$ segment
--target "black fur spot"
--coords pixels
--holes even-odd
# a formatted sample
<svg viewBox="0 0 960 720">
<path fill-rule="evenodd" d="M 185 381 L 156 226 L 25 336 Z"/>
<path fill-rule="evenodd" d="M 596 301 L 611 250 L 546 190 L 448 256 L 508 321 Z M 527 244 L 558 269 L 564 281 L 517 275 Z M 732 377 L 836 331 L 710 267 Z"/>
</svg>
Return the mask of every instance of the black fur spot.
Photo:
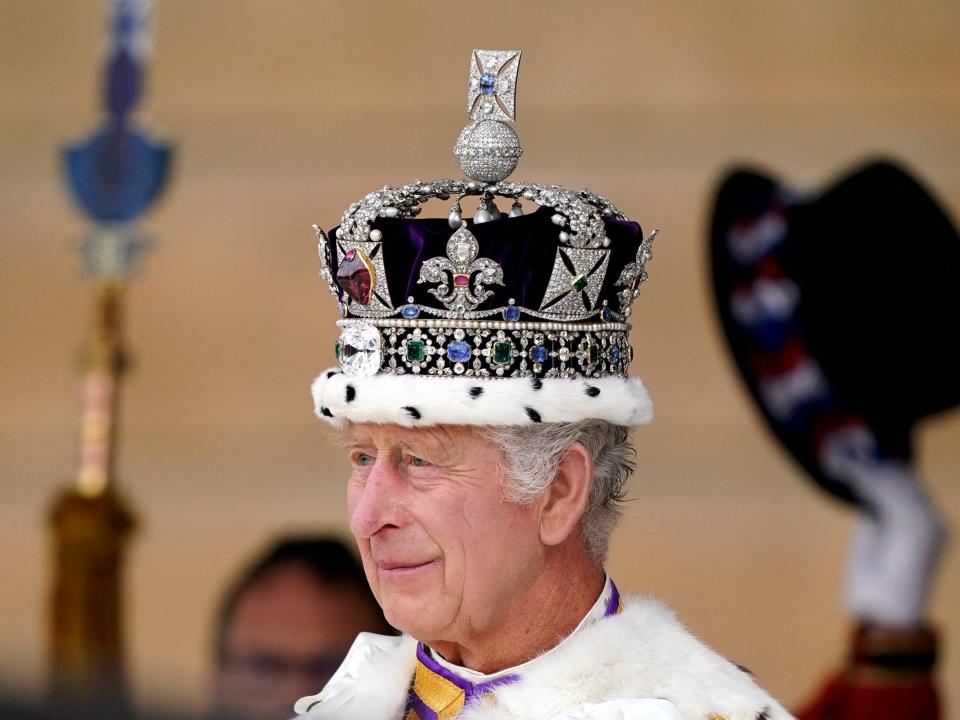
<svg viewBox="0 0 960 720">
<path fill-rule="evenodd" d="M 320 413 L 325 416 L 328 417 L 334 417 L 332 412 L 326 407 L 321 407 L 320 409 Z"/>
<path fill-rule="evenodd" d="M 476 386 L 470 387 L 469 393 L 471 397 L 475 398 L 481 395 L 484 391 L 483 387 Z"/>
<path fill-rule="evenodd" d="M 410 416 L 415 419 L 421 419 L 421 414 L 415 407 L 411 406 L 404 406 L 402 409 Z"/>
<path fill-rule="evenodd" d="M 351 402 L 355 399 L 356 393 L 355 389 L 352 385 L 348 384 L 345 389 L 346 394 L 345 395 L 345 399 L 347 403 Z"/>
<path fill-rule="evenodd" d="M 599 395 L 601 391 L 598 387 L 588 385 L 586 389 L 586 394 L 591 397 L 595 397 Z"/>
<path fill-rule="evenodd" d="M 326 378 L 329 379 L 333 376 L 340 373 L 336 370 L 330 370 L 326 372 Z"/>
<path fill-rule="evenodd" d="M 769 708 L 766 708 L 760 712 L 757 716 L 756 720 L 769 720 Z"/>
<path fill-rule="evenodd" d="M 532 386 L 534 390 L 539 390 L 541 389 L 543 385 L 542 380 L 538 378 L 534 378 L 532 381 Z"/>
<path fill-rule="evenodd" d="M 542 422 L 540 414 L 537 411 L 530 407 L 525 407 L 526 413 L 532 422 L 537 423 Z"/>
</svg>

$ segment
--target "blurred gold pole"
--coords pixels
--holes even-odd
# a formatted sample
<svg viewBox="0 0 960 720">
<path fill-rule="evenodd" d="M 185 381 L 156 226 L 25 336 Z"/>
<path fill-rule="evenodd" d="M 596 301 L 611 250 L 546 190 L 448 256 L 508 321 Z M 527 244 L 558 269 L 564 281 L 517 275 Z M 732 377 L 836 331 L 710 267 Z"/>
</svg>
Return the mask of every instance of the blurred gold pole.
<svg viewBox="0 0 960 720">
<path fill-rule="evenodd" d="M 125 549 L 135 525 L 133 515 L 117 492 L 114 468 L 117 444 L 117 412 L 120 384 L 126 365 L 122 332 L 123 281 L 101 279 L 95 286 L 94 317 L 86 356 L 82 406 L 80 466 L 76 482 L 56 496 L 49 514 L 54 543 L 54 570 L 50 630 L 51 694 L 58 705 L 65 702 L 77 707 L 120 714 L 130 709 L 124 658 L 122 571 Z"/>
</svg>

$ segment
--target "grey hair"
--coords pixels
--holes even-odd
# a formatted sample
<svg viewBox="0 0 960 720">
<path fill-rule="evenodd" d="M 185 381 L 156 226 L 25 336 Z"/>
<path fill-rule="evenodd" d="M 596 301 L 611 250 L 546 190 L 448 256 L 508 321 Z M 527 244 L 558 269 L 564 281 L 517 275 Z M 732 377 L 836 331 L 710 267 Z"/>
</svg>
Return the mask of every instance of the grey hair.
<svg viewBox="0 0 960 720">
<path fill-rule="evenodd" d="M 561 460 L 568 449 L 575 443 L 583 444 L 593 460 L 593 476 L 589 500 L 581 522 L 581 538 L 591 560 L 601 563 L 606 559 L 611 533 L 621 518 L 626 483 L 635 466 L 635 452 L 626 427 L 599 420 L 591 420 L 575 423 L 555 423 L 527 426 L 486 427 L 482 431 L 483 436 L 499 447 L 501 464 L 504 476 L 504 496 L 508 501 L 523 504 L 530 504 L 547 489 L 555 477 Z"/>
</svg>

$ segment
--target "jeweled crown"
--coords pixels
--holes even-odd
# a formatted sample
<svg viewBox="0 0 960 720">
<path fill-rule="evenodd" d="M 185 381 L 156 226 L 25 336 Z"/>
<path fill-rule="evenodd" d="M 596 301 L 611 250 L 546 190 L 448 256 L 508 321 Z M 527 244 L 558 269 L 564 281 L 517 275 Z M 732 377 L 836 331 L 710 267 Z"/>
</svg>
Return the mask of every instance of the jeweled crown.
<svg viewBox="0 0 960 720">
<path fill-rule="evenodd" d="M 644 239 L 640 226 L 623 215 L 609 200 L 591 191 L 507 180 L 523 152 L 511 124 L 516 118 L 515 92 L 521 52 L 474 50 L 470 60 L 467 109 L 470 120 L 457 139 L 453 151 L 467 179 L 416 180 L 400 187 L 384 186 L 348 207 L 339 225 L 329 236 L 316 226 L 323 277 L 337 300 L 341 317 L 337 356 L 347 375 L 366 376 L 381 373 L 478 376 L 586 377 L 625 376 L 632 354 L 627 337 L 631 307 L 645 278 L 655 232 Z M 447 218 L 417 219 L 427 201 L 455 198 Z M 462 200 L 473 195 L 480 201 L 471 221 L 463 218 Z M 501 213 L 496 199 L 510 201 L 510 211 Z M 524 215 L 523 203 L 538 207 Z"/>
</svg>

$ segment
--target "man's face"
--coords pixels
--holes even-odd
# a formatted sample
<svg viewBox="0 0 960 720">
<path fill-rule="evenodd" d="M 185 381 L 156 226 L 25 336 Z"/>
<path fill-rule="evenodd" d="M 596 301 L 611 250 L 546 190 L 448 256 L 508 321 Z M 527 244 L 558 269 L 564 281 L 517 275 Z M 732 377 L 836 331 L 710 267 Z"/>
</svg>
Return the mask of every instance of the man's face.
<svg viewBox="0 0 960 720">
<path fill-rule="evenodd" d="M 381 616 L 366 592 L 354 585 L 323 585 L 302 565 L 291 563 L 277 567 L 248 589 L 240 598 L 226 627 L 223 642 L 224 655 L 218 663 L 215 679 L 215 715 L 226 720 L 274 720 L 291 716 L 293 703 L 301 697 L 318 692 L 339 665 L 357 634 L 362 631 L 383 631 Z"/>
<path fill-rule="evenodd" d="M 539 571 L 544 548 L 539 540 L 536 506 L 507 503 L 503 498 L 498 449 L 471 429 L 452 426 L 411 430 L 396 426 L 361 424 L 349 428 L 352 472 L 348 487 L 349 524 L 358 544 L 367 578 L 390 623 L 422 641 L 469 642 L 469 638 L 495 631 L 517 599 Z"/>
</svg>

